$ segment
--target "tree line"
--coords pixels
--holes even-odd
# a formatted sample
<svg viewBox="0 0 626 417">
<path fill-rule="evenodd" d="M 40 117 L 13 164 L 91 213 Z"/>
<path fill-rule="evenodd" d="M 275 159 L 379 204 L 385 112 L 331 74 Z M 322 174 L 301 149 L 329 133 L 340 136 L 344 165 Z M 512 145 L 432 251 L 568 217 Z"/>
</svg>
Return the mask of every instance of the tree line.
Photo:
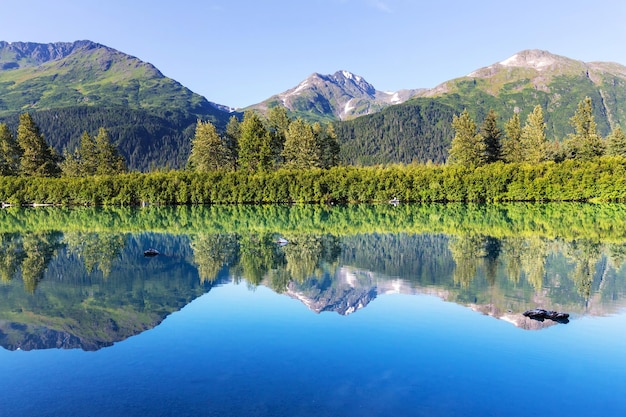
<svg viewBox="0 0 626 417">
<path fill-rule="evenodd" d="M 188 161 L 188 168 L 194 171 L 205 172 L 219 170 L 232 171 L 237 170 L 265 172 L 279 168 L 301 169 L 318 168 L 329 168 L 338 164 L 339 145 L 332 125 L 323 126 L 318 122 L 311 124 L 300 118 L 294 120 L 289 117 L 286 108 L 277 105 L 270 110 L 266 119 L 253 112 L 245 112 L 242 122 L 235 116 L 231 117 L 223 134 L 219 134 L 215 126 L 210 122 L 198 121 L 191 145 L 191 150 Z"/>
<path fill-rule="evenodd" d="M 70 177 L 3 177 L 0 183 L 0 201 L 10 204 L 115 205 L 223 204 L 328 203 L 388 202 L 395 199 L 405 202 L 489 202 L 512 201 L 626 201 L 626 157 L 602 157 L 590 161 L 568 160 L 558 163 L 550 161 L 535 164 L 498 162 L 477 167 L 422 165 L 402 165 L 386 167 L 362 167 L 340 166 L 324 169 L 280 169 L 269 171 L 250 171 L 246 170 L 198 172 L 194 171 L 178 171 Z"/>
<path fill-rule="evenodd" d="M 83 133 L 79 146 L 75 148 L 73 152 L 64 151 L 63 155 L 59 155 L 46 141 L 38 126 L 33 120 L 29 113 L 20 114 L 16 135 L 11 131 L 6 123 L 0 123 L 0 176 L 48 177 L 96 175 L 110 175 L 127 172 L 126 162 L 117 149 L 111 142 L 108 133 L 104 128 L 100 128 L 97 135 L 93 137 L 86 132 Z"/>
<path fill-rule="evenodd" d="M 593 113 L 592 100 L 588 96 L 579 103 L 576 111 L 569 121 L 575 131 L 559 141 L 549 142 L 546 136 L 546 126 L 542 107 L 538 104 L 528 116 L 523 127 L 517 112 L 504 124 L 504 131 L 498 127 L 496 112 L 491 108 L 479 128 L 466 110 L 459 115 L 454 116 L 452 123 L 455 133 L 449 152 L 448 163 L 471 167 L 475 167 L 500 161 L 507 163 L 538 163 L 548 161 L 560 162 L 571 160 L 589 161 L 601 156 L 626 156 L 626 136 L 619 125 L 614 128 L 606 138 L 602 138 L 598 131 Z"/>
</svg>

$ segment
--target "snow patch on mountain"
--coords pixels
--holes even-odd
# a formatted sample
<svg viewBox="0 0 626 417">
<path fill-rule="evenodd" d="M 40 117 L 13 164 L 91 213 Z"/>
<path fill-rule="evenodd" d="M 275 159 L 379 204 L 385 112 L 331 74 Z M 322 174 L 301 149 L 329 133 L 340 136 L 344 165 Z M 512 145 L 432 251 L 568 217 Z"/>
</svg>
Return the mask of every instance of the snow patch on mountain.
<svg viewBox="0 0 626 417">
<path fill-rule="evenodd" d="M 540 71 L 549 67 L 557 61 L 554 56 L 546 52 L 540 51 L 530 51 L 516 54 L 498 63 L 506 67 L 530 67 Z"/>
<path fill-rule="evenodd" d="M 350 113 L 355 107 L 351 105 L 353 99 L 349 99 L 345 104 L 343 112 L 344 116 L 347 115 L 352 114 Z"/>
</svg>

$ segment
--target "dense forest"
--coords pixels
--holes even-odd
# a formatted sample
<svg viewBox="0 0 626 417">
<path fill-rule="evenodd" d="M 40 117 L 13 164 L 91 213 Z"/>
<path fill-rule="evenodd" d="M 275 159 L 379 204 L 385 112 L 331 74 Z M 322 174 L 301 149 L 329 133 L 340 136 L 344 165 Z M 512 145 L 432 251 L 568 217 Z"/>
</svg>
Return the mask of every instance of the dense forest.
<svg viewBox="0 0 626 417">
<path fill-rule="evenodd" d="M 159 168 L 179 169 L 185 166 L 190 150 L 190 143 L 198 117 L 197 115 L 169 109 L 160 111 L 153 109 L 149 111 L 122 107 L 77 106 L 73 107 L 35 111 L 30 114 L 49 144 L 60 154 L 65 150 L 73 150 L 79 143 L 83 132 L 96 134 L 101 127 L 105 128 L 109 134 L 113 143 L 124 157 L 130 169 L 145 172 Z M 19 114 L 0 117 L 0 124 L 4 123 L 15 132 L 19 123 Z M 208 118 L 222 130 L 226 124 L 227 119 L 217 118 Z"/>
<path fill-rule="evenodd" d="M 456 109 L 433 100 L 423 99 L 417 99 L 402 105 L 389 107 L 375 114 L 344 122 L 335 123 L 334 127 L 337 135 L 337 139 L 341 145 L 340 159 L 344 164 L 366 165 L 385 164 L 390 162 L 401 163 L 426 162 L 443 163 L 447 158 L 447 151 L 454 133 L 451 127 L 453 116 L 458 113 Z"/>
</svg>

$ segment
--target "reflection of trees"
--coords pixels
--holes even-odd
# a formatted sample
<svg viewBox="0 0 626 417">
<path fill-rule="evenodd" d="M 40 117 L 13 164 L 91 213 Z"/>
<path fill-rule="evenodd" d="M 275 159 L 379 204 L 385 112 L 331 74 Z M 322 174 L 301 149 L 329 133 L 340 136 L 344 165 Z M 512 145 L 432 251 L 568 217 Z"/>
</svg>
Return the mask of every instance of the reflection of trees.
<svg viewBox="0 0 626 417">
<path fill-rule="evenodd" d="M 201 282 L 213 282 L 216 278 L 220 270 L 225 266 L 231 266 L 236 264 L 239 253 L 239 245 L 236 234 L 232 233 L 223 233 L 213 234 L 201 233 L 190 237 L 191 241 L 191 247 L 194 252 L 194 262 L 198 268 L 198 272 Z"/>
<path fill-rule="evenodd" d="M 591 295 L 593 282 L 596 266 L 602 255 L 601 244 L 595 241 L 588 239 L 580 239 L 572 242 L 566 245 L 565 255 L 574 261 L 575 266 L 570 276 L 576 287 L 579 294 L 587 300 L 589 299 Z"/>
<path fill-rule="evenodd" d="M 535 236 L 525 239 L 525 247 L 521 257 L 521 266 L 527 280 L 533 287 L 536 291 L 542 289 L 545 275 L 546 260 L 548 247 L 547 242 L 543 238 Z"/>
<path fill-rule="evenodd" d="M 523 275 L 528 283 L 538 291 L 542 288 L 546 272 L 545 271 L 548 246 L 546 241 L 540 237 L 508 237 L 502 240 L 502 252 L 505 269 L 508 280 L 517 285 Z"/>
<path fill-rule="evenodd" d="M 501 251 L 502 245 L 500 239 L 494 238 L 495 237 L 486 236 L 484 242 L 484 257 L 485 273 L 487 281 L 490 286 L 492 286 L 496 283 L 497 272 L 499 261 L 498 261 Z"/>
<path fill-rule="evenodd" d="M 522 273 L 522 259 L 525 248 L 525 242 L 523 238 L 515 238 L 509 237 L 502 240 L 502 250 L 505 261 L 505 269 L 508 280 L 515 284 L 519 283 Z"/>
<path fill-rule="evenodd" d="M 289 244 L 283 248 L 285 254 L 286 268 L 292 280 L 300 282 L 319 273 L 323 262 L 331 263 L 335 262 L 340 251 L 335 237 L 329 236 L 320 236 L 309 234 L 288 235 Z"/>
<path fill-rule="evenodd" d="M 125 237 L 121 234 L 89 232 L 69 232 L 64 234 L 64 242 L 67 246 L 70 253 L 77 255 L 83 262 L 88 273 L 91 273 L 96 265 L 105 278 L 109 276 L 112 267 L 113 261 L 119 257 L 125 245 Z"/>
<path fill-rule="evenodd" d="M 240 256 L 238 269 L 243 277 L 252 285 L 259 285 L 268 272 L 281 266 L 284 265 L 284 256 L 276 242 L 272 233 L 254 233 L 241 236 L 239 241 L 240 245 Z"/>
<path fill-rule="evenodd" d="M 455 236 L 450 239 L 449 244 L 449 249 L 456 266 L 453 277 L 455 284 L 459 284 L 463 287 L 468 287 L 476 276 L 478 267 L 482 261 L 486 254 L 485 249 L 485 238 L 482 236 L 476 236 L 466 235 L 464 236 Z"/>
<path fill-rule="evenodd" d="M 24 255 L 21 266 L 22 277 L 25 289 L 30 293 L 34 293 L 38 284 L 42 280 L 46 269 L 50 261 L 54 256 L 57 249 L 61 246 L 60 241 L 61 234 L 57 232 L 46 232 L 42 233 L 26 233 L 22 235 L 22 248 Z"/>
<path fill-rule="evenodd" d="M 619 244 L 615 243 L 607 244 L 607 255 L 611 264 L 615 270 L 620 269 L 626 260 L 626 243 Z"/>
<path fill-rule="evenodd" d="M 0 235 L 0 281 L 4 283 L 8 283 L 17 275 L 18 269 L 25 255 L 22 249 L 20 235 L 16 233 L 9 234 L 4 234 Z"/>
<path fill-rule="evenodd" d="M 233 233 L 231 234 L 199 234 L 191 236 L 191 246 L 194 252 L 194 262 L 197 266 L 202 281 L 213 281 L 224 266 L 229 267 L 232 274 L 242 276 L 252 285 L 258 285 L 263 281 L 277 292 L 283 292 L 291 281 L 302 282 L 310 277 L 323 272 L 325 267 L 336 262 L 341 251 L 338 238 L 330 235 L 296 234 L 285 236 L 289 243 L 285 246 L 278 245 L 276 233 L 252 233 L 239 236 Z"/>
</svg>

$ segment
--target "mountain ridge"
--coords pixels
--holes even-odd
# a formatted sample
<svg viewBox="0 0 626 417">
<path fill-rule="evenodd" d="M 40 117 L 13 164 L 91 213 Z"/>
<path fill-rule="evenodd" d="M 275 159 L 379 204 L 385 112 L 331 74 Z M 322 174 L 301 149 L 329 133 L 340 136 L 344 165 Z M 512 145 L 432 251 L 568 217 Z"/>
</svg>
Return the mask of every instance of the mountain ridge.
<svg viewBox="0 0 626 417">
<path fill-rule="evenodd" d="M 362 77 L 346 70 L 339 70 L 332 74 L 313 73 L 294 87 L 273 96 L 259 103 L 248 106 L 243 110 L 254 110 L 264 113 L 272 107 L 279 105 L 286 107 L 293 115 L 315 120 L 344 120 L 377 112 L 390 105 L 402 103 L 419 93 L 420 89 L 407 89 L 394 92 L 387 92 L 379 91 Z"/>
</svg>

